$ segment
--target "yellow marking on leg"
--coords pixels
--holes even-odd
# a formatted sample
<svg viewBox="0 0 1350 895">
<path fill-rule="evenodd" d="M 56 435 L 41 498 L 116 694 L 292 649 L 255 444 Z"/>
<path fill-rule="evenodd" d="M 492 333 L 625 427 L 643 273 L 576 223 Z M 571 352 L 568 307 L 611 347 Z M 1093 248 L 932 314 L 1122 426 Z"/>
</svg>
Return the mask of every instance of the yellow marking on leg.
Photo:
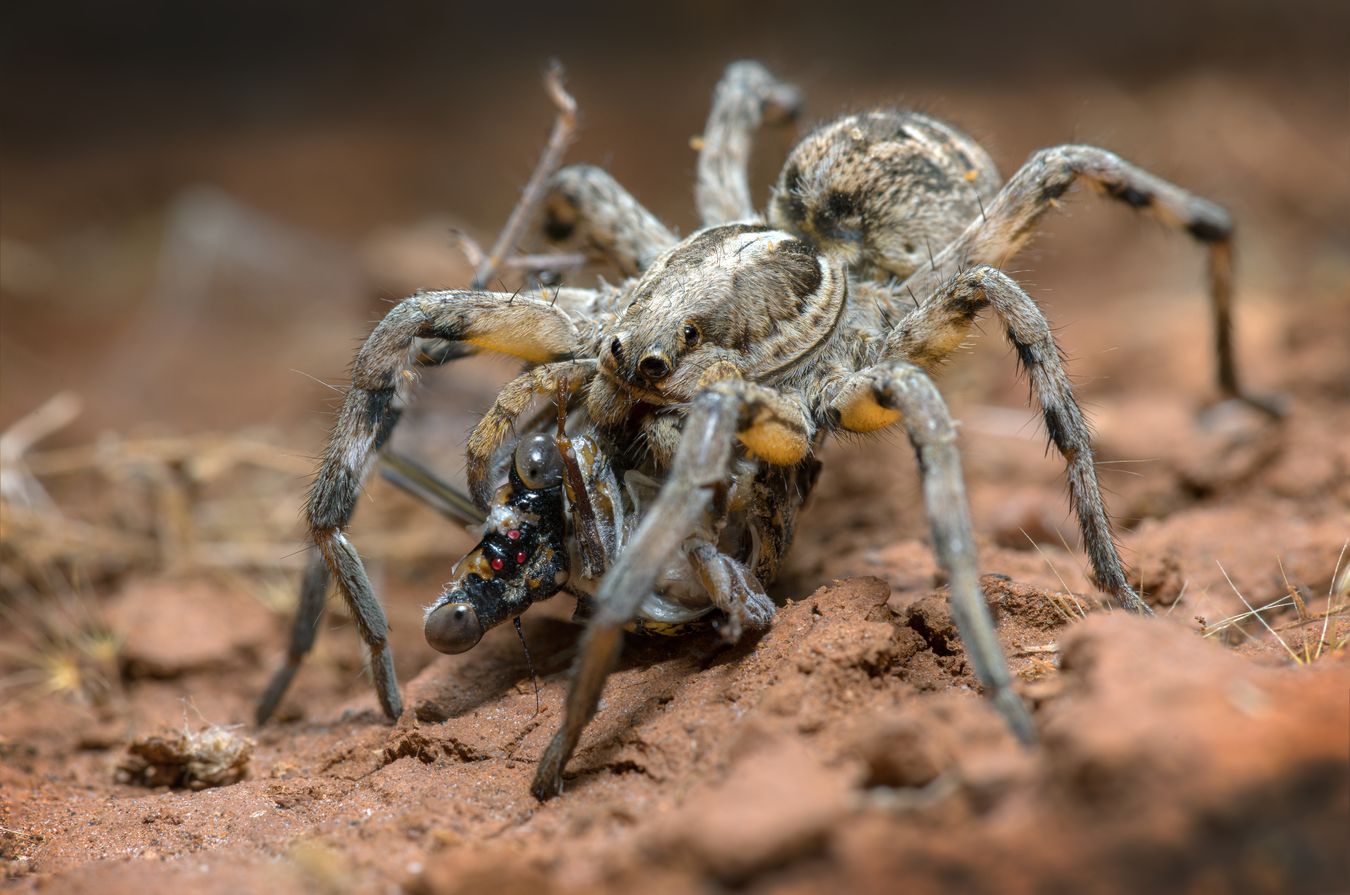
<svg viewBox="0 0 1350 895">
<path fill-rule="evenodd" d="M 958 322 L 949 320 L 942 320 L 931 331 L 919 333 L 919 343 L 925 355 L 943 359 L 959 348 L 966 338 L 971 324 L 967 321 Z"/>
<path fill-rule="evenodd" d="M 808 445 L 803 433 L 798 429 L 773 418 L 767 418 L 756 422 L 738 435 L 739 441 L 756 457 L 774 465 L 785 466 L 794 465 L 806 457 Z"/>
<path fill-rule="evenodd" d="M 863 433 L 875 431 L 896 424 L 902 417 L 901 412 L 881 406 L 869 390 L 860 388 L 839 407 L 841 425 L 849 431 Z"/>
<path fill-rule="evenodd" d="M 719 382 L 739 380 L 744 376 L 738 366 L 727 360 L 718 360 L 707 368 L 699 378 L 698 387 L 701 389 Z"/>
<path fill-rule="evenodd" d="M 512 339 L 510 333 L 487 332 L 469 337 L 463 341 L 486 350 L 505 354 L 534 363 L 541 363 L 551 360 L 557 356 L 558 352 L 544 345 L 534 345 L 527 339 L 520 338 Z"/>
<path fill-rule="evenodd" d="M 487 315 L 477 319 L 483 328 L 471 327 L 462 340 L 485 350 L 503 353 L 535 363 L 549 361 L 576 348 L 576 334 L 571 324 L 561 312 L 539 304 L 539 300 L 528 301 L 523 300 L 518 304 L 483 309 Z"/>
</svg>

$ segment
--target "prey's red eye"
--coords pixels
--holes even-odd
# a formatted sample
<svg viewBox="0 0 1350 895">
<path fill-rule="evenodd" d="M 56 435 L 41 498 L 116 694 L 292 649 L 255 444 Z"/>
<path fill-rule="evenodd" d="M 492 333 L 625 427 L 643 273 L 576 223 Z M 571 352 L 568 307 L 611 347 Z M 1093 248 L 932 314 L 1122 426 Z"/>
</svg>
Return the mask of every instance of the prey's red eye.
<svg viewBox="0 0 1350 895">
<path fill-rule="evenodd" d="M 520 539 L 522 535 L 521 531 L 517 530 L 508 530 L 506 534 L 507 538 L 513 541 Z"/>
<path fill-rule="evenodd" d="M 501 571 L 504 567 L 504 560 L 499 557 L 495 557 L 490 560 L 490 567 L 495 571 Z"/>
<path fill-rule="evenodd" d="M 518 551 L 515 557 L 517 564 L 524 564 L 527 558 L 527 553 L 524 551 Z"/>
</svg>

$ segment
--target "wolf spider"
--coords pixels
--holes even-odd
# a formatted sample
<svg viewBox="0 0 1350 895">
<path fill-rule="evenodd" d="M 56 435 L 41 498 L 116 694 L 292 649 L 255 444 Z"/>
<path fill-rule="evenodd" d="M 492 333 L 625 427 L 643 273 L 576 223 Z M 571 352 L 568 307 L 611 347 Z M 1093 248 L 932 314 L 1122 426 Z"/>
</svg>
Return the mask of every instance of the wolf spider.
<svg viewBox="0 0 1350 895">
<path fill-rule="evenodd" d="M 929 375 L 962 343 L 978 316 L 993 314 L 1025 368 L 1051 441 L 1067 463 L 1070 496 L 1097 585 L 1135 613 L 1151 613 L 1126 577 L 1098 485 L 1088 430 L 1048 323 L 1032 297 L 997 267 L 1027 243 L 1039 220 L 1077 181 L 1187 232 L 1208 250 L 1219 387 L 1227 396 L 1241 397 L 1229 337 L 1231 220 L 1223 209 L 1095 147 L 1069 145 L 1039 151 L 1006 183 L 983 148 L 948 124 L 915 112 L 885 110 L 849 115 L 815 130 L 791 150 L 763 216 L 753 206 L 746 173 L 751 136 L 761 125 L 793 118 L 798 94 L 754 62 L 732 64 L 717 87 L 698 157 L 696 195 L 703 228 L 681 240 L 599 167 L 575 166 L 556 172 L 547 204 L 546 232 L 556 240 L 580 242 L 626 276 L 621 285 L 512 294 L 474 289 L 418 293 L 394 306 L 355 355 L 351 382 L 305 508 L 317 556 L 306 574 L 289 654 L 258 709 L 260 722 L 271 713 L 314 636 L 330 576 L 336 580 L 368 648 L 379 701 L 391 719 L 402 712 L 382 610 L 346 530 L 366 476 L 394 427 L 416 366 L 445 362 L 476 349 L 501 352 L 528 362 L 526 371 L 502 390 L 467 442 L 468 482 L 474 505 L 486 516 L 483 541 L 461 563 L 426 617 L 427 641 L 445 653 L 467 650 L 489 629 L 563 588 L 586 599 L 590 615 L 572 674 L 563 723 L 541 759 L 531 792 L 544 800 L 562 791 L 562 774 L 620 652 L 623 629 L 636 621 L 684 623 L 716 610 L 731 636 L 770 625 L 774 607 L 762 588 L 774 578 L 819 465 L 814 458 L 827 436 L 903 426 L 918 456 L 934 551 L 950 582 L 950 608 L 978 679 L 1019 739 L 1034 741 L 1032 720 L 1016 695 L 981 591 L 953 421 Z M 525 414 L 541 396 L 557 402 L 558 427 Z M 518 420 L 524 433 L 512 451 L 511 434 Z"/>
</svg>

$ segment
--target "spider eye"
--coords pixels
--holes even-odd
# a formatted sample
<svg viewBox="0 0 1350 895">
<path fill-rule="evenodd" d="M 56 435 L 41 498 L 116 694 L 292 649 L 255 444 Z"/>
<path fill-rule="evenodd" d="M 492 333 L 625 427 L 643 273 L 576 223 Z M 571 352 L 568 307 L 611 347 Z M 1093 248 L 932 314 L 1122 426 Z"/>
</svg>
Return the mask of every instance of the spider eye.
<svg viewBox="0 0 1350 895">
<path fill-rule="evenodd" d="M 693 349 L 699 342 L 701 338 L 701 332 L 694 324 L 685 324 L 683 328 L 683 335 L 686 349 Z"/>
<path fill-rule="evenodd" d="M 516 473 L 527 488 L 534 490 L 555 486 L 561 482 L 562 472 L 562 462 L 555 443 L 549 436 L 537 433 L 522 440 L 516 448 L 514 460 Z"/>
</svg>

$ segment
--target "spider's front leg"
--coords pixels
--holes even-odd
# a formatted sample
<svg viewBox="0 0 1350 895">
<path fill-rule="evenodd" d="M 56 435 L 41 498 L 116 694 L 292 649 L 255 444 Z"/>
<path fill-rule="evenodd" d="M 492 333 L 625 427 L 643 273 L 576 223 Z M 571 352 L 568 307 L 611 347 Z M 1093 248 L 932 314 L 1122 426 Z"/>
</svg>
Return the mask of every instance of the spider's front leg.
<svg viewBox="0 0 1350 895">
<path fill-rule="evenodd" d="M 492 406 L 471 432 L 466 451 L 466 473 L 470 493 L 477 506 L 486 509 L 494 485 L 488 478 L 490 463 L 496 452 L 511 433 L 516 420 L 537 398 L 558 393 L 558 399 L 565 406 L 566 399 L 584 387 L 595 374 L 595 360 L 587 359 L 544 364 L 529 370 L 503 387 Z"/>
<path fill-rule="evenodd" d="M 1037 151 L 987 205 L 981 218 L 971 223 L 959 237 L 939 253 L 931 267 L 917 271 L 908 284 L 920 295 L 931 294 L 947 277 L 972 264 L 1002 264 L 1028 242 L 1040 218 L 1079 180 L 1088 182 L 1101 194 L 1147 213 L 1171 227 L 1183 230 L 1208 250 L 1210 299 L 1212 309 L 1217 382 L 1225 397 L 1239 398 L 1273 414 L 1277 408 L 1269 400 L 1252 398 L 1241 390 L 1232 344 L 1232 218 L 1225 209 L 1128 162 L 1108 150 L 1086 145 L 1065 145 Z"/>
<path fill-rule="evenodd" d="M 1114 596 L 1127 608 L 1145 616 L 1153 612 L 1129 584 L 1115 542 L 1096 474 L 1088 425 L 1076 400 L 1050 327 L 1036 303 L 1010 277 L 993 267 L 981 266 L 956 274 L 889 334 L 883 348 L 884 356 L 905 360 L 931 370 L 961 344 L 978 314 L 992 307 L 1028 376 L 1051 440 L 1067 464 L 1071 498 L 1097 585 Z"/>
<path fill-rule="evenodd" d="M 332 580 L 326 560 L 319 550 L 310 549 L 298 596 L 296 615 L 292 621 L 290 640 L 285 658 L 270 680 L 255 709 L 255 722 L 260 725 L 266 723 L 274 713 L 308 652 L 312 649 L 324 611 L 328 591 Z M 409 458 L 401 457 L 393 461 L 385 454 L 385 473 L 395 484 L 455 522 L 468 525 L 481 524 L 481 511 L 454 488 L 440 481 Z M 449 342 L 438 339 L 418 339 L 413 350 L 414 364 L 418 367 L 437 367 L 476 354 L 476 346 L 465 342 Z M 601 294 L 590 290 L 564 289 L 554 292 L 553 303 L 573 314 L 584 316 L 603 309 L 604 299 Z M 392 413 L 396 417 L 401 415 L 401 405 L 395 403 Z"/>
<path fill-rule="evenodd" d="M 885 361 L 845 379 L 826 403 L 826 413 L 848 431 L 869 432 L 898 421 L 902 422 L 918 457 L 934 552 L 949 579 L 951 613 L 976 675 L 1017 738 L 1027 745 L 1035 741 L 1035 730 L 1025 706 L 1012 689 L 1009 669 L 979 584 L 976 555 L 956 440 L 956 430 L 944 402 L 932 381 L 919 367 L 900 361 Z"/>
<path fill-rule="evenodd" d="M 312 641 L 330 574 L 336 581 L 370 654 L 372 672 L 382 708 L 391 719 L 401 714 L 401 702 L 387 640 L 387 620 L 359 557 L 345 533 L 368 472 L 399 418 L 402 396 L 412 382 L 419 355 L 418 346 L 428 339 L 502 352 L 533 362 L 550 360 L 579 351 L 577 328 L 563 308 L 541 299 L 475 291 L 422 292 L 397 304 L 372 332 L 355 358 L 351 383 L 307 501 L 306 514 L 312 538 L 324 566 L 313 561 L 307 571 L 288 658 L 267 689 L 257 710 L 260 723 L 274 710 Z"/>
<path fill-rule="evenodd" d="M 327 562 L 319 551 L 311 547 L 302 578 L 286 656 L 266 687 L 255 708 L 255 722 L 260 725 L 266 723 L 274 713 L 308 652 L 312 649 L 324 611 L 328 591 L 332 581 Z M 425 480 L 428 473 L 408 458 L 399 458 L 393 469 L 386 454 L 385 472 L 402 488 L 456 522 L 463 524 L 478 524 L 481 511 L 471 505 L 468 498 L 442 482 Z M 419 339 L 413 352 L 415 365 L 421 367 L 439 366 L 476 354 L 475 346 L 462 342 L 447 342 L 436 339 Z M 401 415 L 401 407 L 395 404 L 394 415 Z"/>
<path fill-rule="evenodd" d="M 595 714 L 605 680 L 619 659 L 624 626 L 634 619 L 643 600 L 651 593 L 668 561 L 699 528 L 729 486 L 735 440 L 770 451 L 786 463 L 805 459 L 811 442 L 798 413 L 779 414 L 789 406 L 781 396 L 755 384 L 734 380 L 721 382 L 699 393 L 689 406 L 668 478 L 632 539 L 603 580 L 595 600 L 596 609 L 583 636 L 566 700 L 564 722 L 543 753 L 531 791 L 542 802 L 562 792 L 562 773 L 584 729 Z M 697 555 L 704 542 L 694 538 L 695 563 L 700 575 L 719 576 L 723 570 L 698 561 Z M 743 615 L 754 624 L 758 605 Z M 727 595 L 738 593 L 733 582 L 728 581 Z"/>
</svg>

